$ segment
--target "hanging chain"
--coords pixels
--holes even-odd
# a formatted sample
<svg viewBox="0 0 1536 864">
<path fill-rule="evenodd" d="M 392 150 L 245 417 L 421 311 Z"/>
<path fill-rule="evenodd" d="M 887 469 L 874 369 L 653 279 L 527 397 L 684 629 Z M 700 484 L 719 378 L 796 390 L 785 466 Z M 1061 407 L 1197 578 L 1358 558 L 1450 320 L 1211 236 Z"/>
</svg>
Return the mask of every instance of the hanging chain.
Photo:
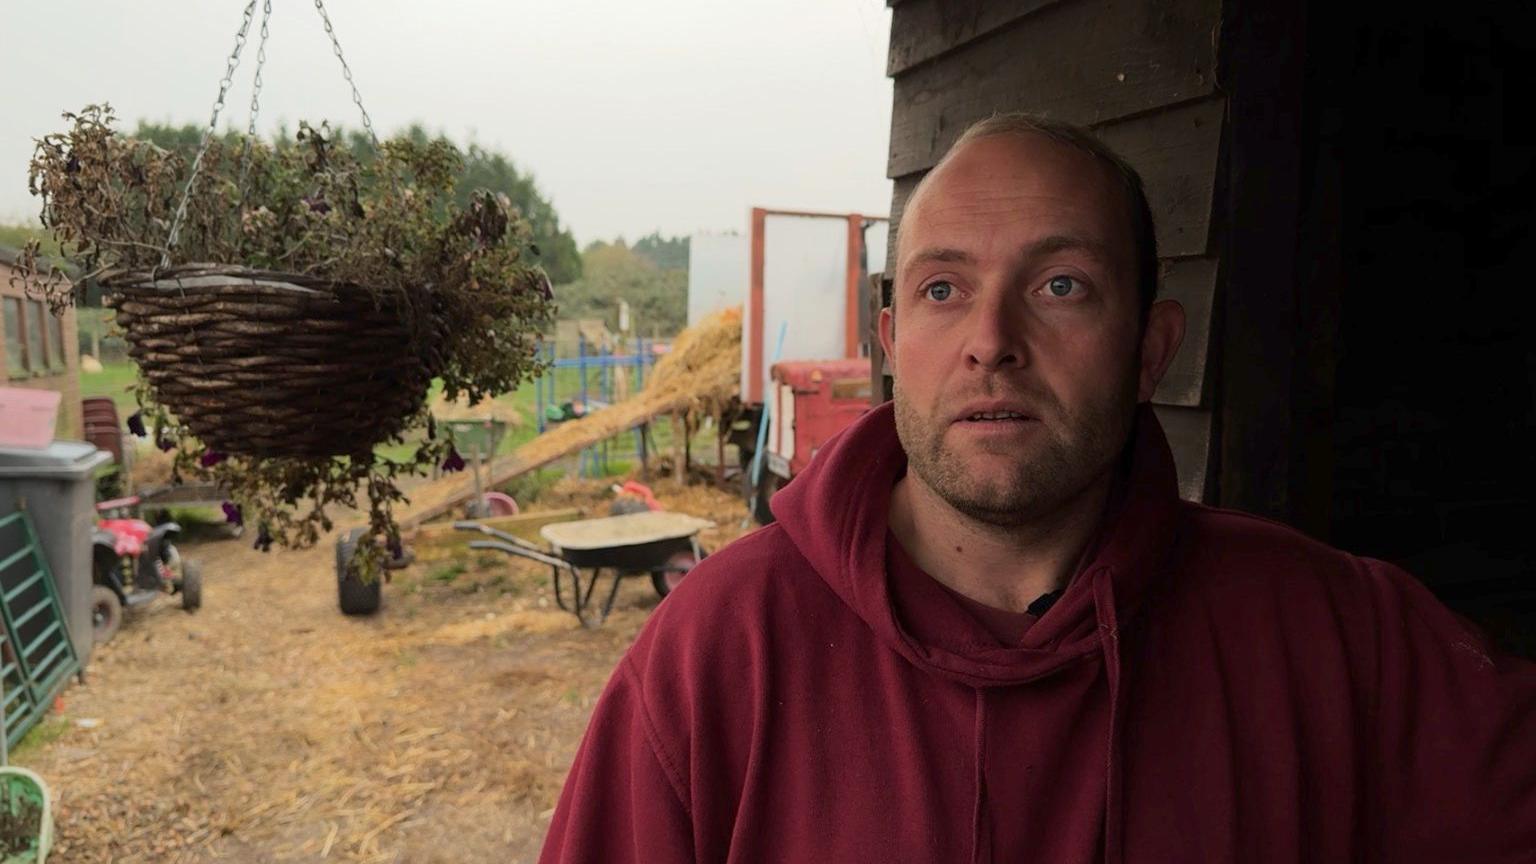
<svg viewBox="0 0 1536 864">
<path fill-rule="evenodd" d="M 261 88 L 263 83 L 262 72 L 266 59 L 265 48 L 269 35 L 269 21 L 272 8 L 271 0 L 265 0 L 264 5 L 255 67 L 247 133 L 248 138 L 254 138 L 256 134 L 256 125 L 260 107 L 259 100 Z"/>
<path fill-rule="evenodd" d="M 271 0 L 265 0 L 263 10 L 253 83 L 247 131 L 242 146 L 240 161 L 240 174 L 237 187 L 239 194 L 237 215 L 243 214 L 247 197 L 251 150 L 257 134 L 257 120 L 260 108 L 259 98 L 263 82 L 262 73 L 266 59 L 265 48 L 269 35 L 269 23 L 271 11 Z M 238 219 L 234 226 L 238 241 L 241 231 Z"/>
<path fill-rule="evenodd" d="M 370 117 L 363 105 L 361 97 L 349 66 L 344 58 L 342 50 L 322 0 L 314 0 L 314 4 L 322 19 L 324 28 L 332 43 L 334 52 L 341 65 L 344 78 L 351 88 L 351 93 L 353 100 L 360 112 L 364 128 L 377 151 L 379 147 L 379 141 L 374 131 Z"/>
<path fill-rule="evenodd" d="M 209 120 L 172 222 L 160 264 L 162 268 L 169 266 L 172 251 L 178 242 L 186 219 L 191 196 L 216 129 L 219 116 L 225 106 L 225 98 L 231 85 L 254 17 L 257 0 L 249 0 L 242 13 L 242 20 Z M 343 75 L 351 90 L 352 99 L 360 112 L 364 129 L 376 150 L 380 145 L 371 121 L 322 0 L 313 0 L 342 69 Z M 268 27 L 271 9 L 271 0 L 264 1 L 249 124 L 241 163 L 244 163 L 255 134 L 256 119 L 259 112 L 259 96 L 262 82 L 261 71 L 265 61 L 265 46 L 269 33 Z M 242 164 L 241 186 L 243 199 L 247 165 Z"/>
<path fill-rule="evenodd" d="M 176 212 L 173 218 L 165 249 L 162 254 L 160 267 L 169 267 L 171 253 L 179 239 L 181 229 L 186 218 L 190 198 L 203 162 L 215 132 L 219 115 L 225 106 L 225 97 L 232 83 L 254 14 L 257 0 L 249 0 L 243 11 L 242 22 L 236 36 L 235 45 L 229 58 L 225 75 L 220 81 L 219 89 L 200 148 L 194 160 Z"/>
</svg>

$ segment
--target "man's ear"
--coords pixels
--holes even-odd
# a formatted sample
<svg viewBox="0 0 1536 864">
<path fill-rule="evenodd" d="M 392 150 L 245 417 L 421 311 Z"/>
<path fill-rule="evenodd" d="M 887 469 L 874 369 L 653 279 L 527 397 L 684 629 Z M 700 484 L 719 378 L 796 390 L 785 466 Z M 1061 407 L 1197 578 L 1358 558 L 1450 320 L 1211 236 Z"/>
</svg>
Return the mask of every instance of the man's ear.
<svg viewBox="0 0 1536 864">
<path fill-rule="evenodd" d="M 1175 300 L 1161 300 L 1152 305 L 1141 341 L 1138 395 L 1138 402 L 1146 402 L 1151 399 L 1181 345 L 1185 330 L 1185 313 L 1181 305 Z"/>
<path fill-rule="evenodd" d="M 888 361 L 893 362 L 895 358 L 894 342 L 895 330 L 894 312 L 891 306 L 881 308 L 878 324 L 878 336 L 884 355 Z"/>
</svg>

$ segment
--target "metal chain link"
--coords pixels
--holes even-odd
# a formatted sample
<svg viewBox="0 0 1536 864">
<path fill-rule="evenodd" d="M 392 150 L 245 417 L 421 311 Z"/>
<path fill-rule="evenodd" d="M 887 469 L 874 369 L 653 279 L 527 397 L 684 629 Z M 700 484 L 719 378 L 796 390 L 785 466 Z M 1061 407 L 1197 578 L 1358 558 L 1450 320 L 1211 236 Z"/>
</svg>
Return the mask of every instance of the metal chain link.
<svg viewBox="0 0 1536 864">
<path fill-rule="evenodd" d="M 260 107 L 259 102 L 260 93 L 263 83 L 262 72 L 266 59 L 265 49 L 269 36 L 269 23 L 272 7 L 271 0 L 265 0 L 263 10 L 254 76 L 247 134 L 248 138 L 254 138 L 256 134 L 256 125 Z"/>
<path fill-rule="evenodd" d="M 165 249 L 162 254 L 160 267 L 169 267 L 171 253 L 179 239 L 181 229 L 186 218 L 190 197 L 215 132 L 218 118 L 225 105 L 224 99 L 232 83 L 254 14 L 257 0 L 249 0 L 243 11 L 242 22 L 236 36 L 235 46 L 229 58 L 225 74 L 220 81 L 219 91 L 213 106 L 210 119 L 198 152 L 194 160 L 176 212 L 173 218 Z"/>
<path fill-rule="evenodd" d="M 244 209 L 250 165 L 250 153 L 257 134 L 256 127 L 260 107 L 259 98 L 263 82 L 262 73 L 266 60 L 265 49 L 269 35 L 269 23 L 272 6 L 270 0 L 265 0 L 263 10 L 254 76 L 247 131 L 242 147 L 240 176 L 238 186 L 240 211 Z"/>
<path fill-rule="evenodd" d="M 341 65 L 344 78 L 351 88 L 352 99 L 360 111 L 364 128 L 377 151 L 379 147 L 379 141 L 374 131 L 370 117 L 363 105 L 361 97 L 349 66 L 344 58 L 342 50 L 322 0 L 314 0 L 314 4 L 323 21 L 324 28 L 332 43 L 334 52 Z"/>
</svg>

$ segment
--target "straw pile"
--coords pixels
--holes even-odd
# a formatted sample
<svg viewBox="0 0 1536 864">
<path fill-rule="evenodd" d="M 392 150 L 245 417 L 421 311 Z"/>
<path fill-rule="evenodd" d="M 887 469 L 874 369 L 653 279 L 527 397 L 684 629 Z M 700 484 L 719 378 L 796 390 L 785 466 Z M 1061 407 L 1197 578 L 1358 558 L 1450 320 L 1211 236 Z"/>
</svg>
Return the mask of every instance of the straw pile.
<svg viewBox="0 0 1536 864">
<path fill-rule="evenodd" d="M 671 350 L 658 361 L 644 392 L 644 397 L 658 400 L 679 397 L 686 398 L 689 413 L 707 412 L 718 416 L 730 400 L 738 395 L 741 359 L 742 311 L 740 307 L 732 307 L 715 313 L 682 332 L 675 341 Z"/>
<path fill-rule="evenodd" d="M 741 338 L 741 309 L 733 307 L 714 314 L 680 334 L 671 351 L 659 361 L 646 388 L 638 395 L 585 417 L 562 424 L 524 444 L 512 454 L 495 459 L 483 483 L 490 488 L 614 436 L 660 415 L 723 411 L 739 389 Z M 407 529 L 448 512 L 473 495 L 473 481 L 455 474 L 410 490 L 408 507 L 397 516 Z"/>
<path fill-rule="evenodd" d="M 702 413 L 719 414 L 738 393 L 741 356 L 741 308 L 733 307 L 716 313 L 680 333 L 670 352 L 659 361 L 640 395 L 552 429 L 517 450 L 514 459 L 535 468 L 563 455 L 609 438 L 653 417 L 676 413 L 695 415 Z"/>
</svg>

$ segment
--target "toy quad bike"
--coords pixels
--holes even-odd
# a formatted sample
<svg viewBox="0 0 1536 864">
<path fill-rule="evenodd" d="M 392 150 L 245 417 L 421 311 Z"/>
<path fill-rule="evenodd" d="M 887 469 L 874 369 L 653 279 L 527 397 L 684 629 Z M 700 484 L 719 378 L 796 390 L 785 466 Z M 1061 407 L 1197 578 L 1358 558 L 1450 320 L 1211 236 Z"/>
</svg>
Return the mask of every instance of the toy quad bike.
<svg viewBox="0 0 1536 864">
<path fill-rule="evenodd" d="M 140 519 L 110 518 L 99 520 L 93 535 L 93 580 L 92 605 L 94 642 L 101 644 L 111 639 L 121 625 L 124 608 L 143 605 L 164 594 L 181 594 L 183 608 L 190 612 L 201 607 L 201 572 L 193 562 L 183 560 L 174 542 L 182 529 L 175 521 L 153 526 Z"/>
</svg>

